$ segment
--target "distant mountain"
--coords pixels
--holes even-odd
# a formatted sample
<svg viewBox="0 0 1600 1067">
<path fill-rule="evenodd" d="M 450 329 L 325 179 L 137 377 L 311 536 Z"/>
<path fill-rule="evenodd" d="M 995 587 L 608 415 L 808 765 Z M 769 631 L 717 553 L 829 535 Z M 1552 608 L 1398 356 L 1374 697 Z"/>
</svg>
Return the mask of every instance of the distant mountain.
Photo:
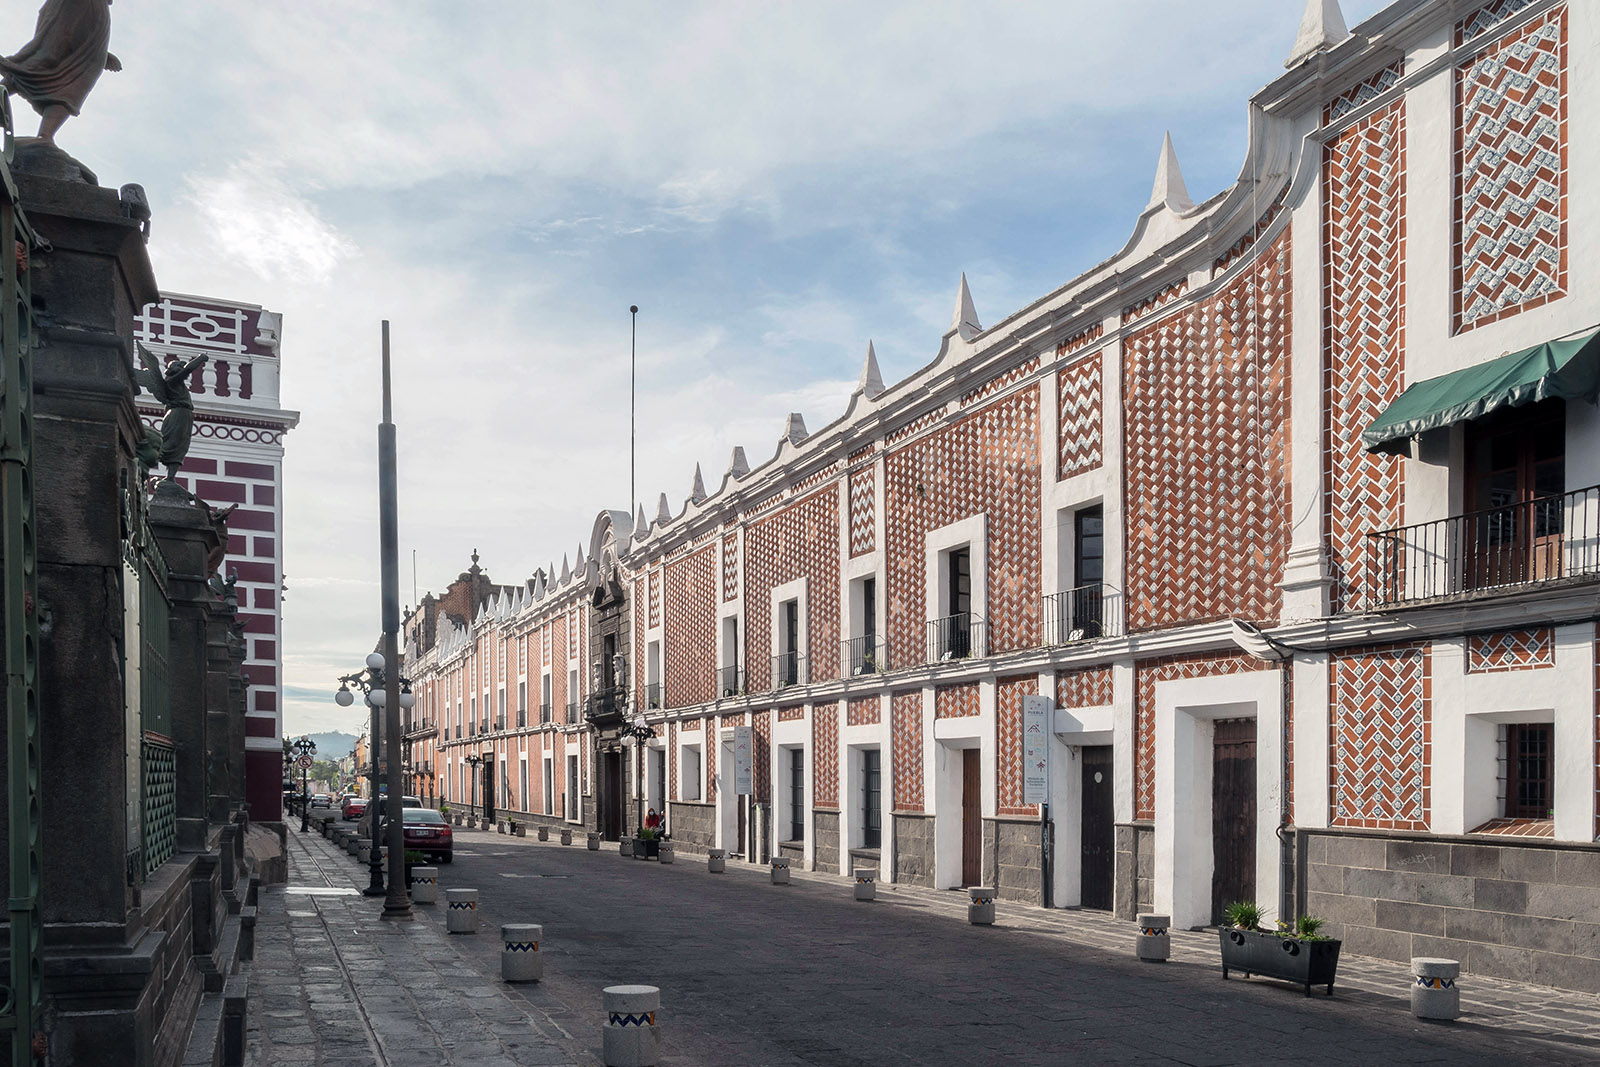
<svg viewBox="0 0 1600 1067">
<path fill-rule="evenodd" d="M 318 759 L 335 760 L 349 754 L 354 747 L 358 739 L 357 735 L 340 732 L 311 733 L 310 737 L 317 747 L 316 753 Z"/>
</svg>

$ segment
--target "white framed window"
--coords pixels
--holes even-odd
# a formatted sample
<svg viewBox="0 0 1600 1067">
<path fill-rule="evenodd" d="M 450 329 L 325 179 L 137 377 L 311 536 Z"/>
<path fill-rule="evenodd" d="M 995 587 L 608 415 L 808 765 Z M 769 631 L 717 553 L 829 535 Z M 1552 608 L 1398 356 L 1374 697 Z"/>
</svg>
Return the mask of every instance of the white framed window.
<svg viewBox="0 0 1600 1067">
<path fill-rule="evenodd" d="M 685 801 L 701 801 L 703 794 L 703 784 L 704 780 L 701 745 L 697 742 L 690 744 L 682 744 L 680 748 L 679 779 L 679 791 L 681 799 Z"/>
</svg>

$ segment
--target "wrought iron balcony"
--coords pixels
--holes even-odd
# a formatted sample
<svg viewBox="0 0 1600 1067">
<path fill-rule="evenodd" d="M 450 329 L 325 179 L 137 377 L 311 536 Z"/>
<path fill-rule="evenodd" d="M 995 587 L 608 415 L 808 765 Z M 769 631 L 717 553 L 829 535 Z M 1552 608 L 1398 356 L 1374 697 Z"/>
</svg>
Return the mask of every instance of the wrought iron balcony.
<svg viewBox="0 0 1600 1067">
<path fill-rule="evenodd" d="M 969 611 L 931 620 L 927 623 L 928 647 L 928 658 L 930 662 L 940 662 L 968 658 L 977 658 L 987 655 L 984 621 Z"/>
<path fill-rule="evenodd" d="M 746 692 L 746 677 L 744 668 L 735 665 L 719 668 L 717 679 L 717 691 L 719 699 L 743 696 Z"/>
<path fill-rule="evenodd" d="M 808 683 L 805 657 L 794 652 L 772 656 L 771 667 L 772 689 L 778 689 Z"/>
<path fill-rule="evenodd" d="M 599 726 L 624 719 L 627 708 L 627 691 L 620 687 L 613 687 L 590 694 L 587 702 L 588 706 L 586 716 L 590 723 Z"/>
<path fill-rule="evenodd" d="M 580 703 L 577 701 L 571 701 L 566 706 L 566 717 L 565 722 L 568 724 L 575 724 L 579 722 L 580 715 L 579 714 Z"/>
<path fill-rule="evenodd" d="M 1559 582 L 1600 580 L 1600 486 L 1434 521 L 1369 534 L 1367 604 L 1352 607 L 1380 607 L 1414 602 L 1488 595 Z"/>
<path fill-rule="evenodd" d="M 663 690 L 662 683 L 656 682 L 646 684 L 644 698 L 647 709 L 659 709 L 663 707 Z"/>
<path fill-rule="evenodd" d="M 548 724 L 553 722 L 553 705 L 550 703 L 542 703 L 540 706 L 540 718 L 539 720 L 541 724 Z"/>
<path fill-rule="evenodd" d="M 852 677 L 881 673 L 889 670 L 888 649 L 887 643 L 881 640 L 875 634 L 844 640 L 844 663 L 847 676 Z"/>
<path fill-rule="evenodd" d="M 497 716 L 494 721 L 494 732 L 504 732 L 506 727 L 506 723 L 503 716 Z"/>
<path fill-rule="evenodd" d="M 528 723 L 528 715 L 526 706 L 517 708 L 517 715 L 516 722 L 519 729 L 525 728 Z"/>
<path fill-rule="evenodd" d="M 1041 645 L 1046 647 L 1087 641 L 1102 637 L 1120 636 L 1122 632 L 1121 598 L 1119 594 L 1108 592 L 1102 583 L 1093 583 L 1041 597 Z"/>
</svg>

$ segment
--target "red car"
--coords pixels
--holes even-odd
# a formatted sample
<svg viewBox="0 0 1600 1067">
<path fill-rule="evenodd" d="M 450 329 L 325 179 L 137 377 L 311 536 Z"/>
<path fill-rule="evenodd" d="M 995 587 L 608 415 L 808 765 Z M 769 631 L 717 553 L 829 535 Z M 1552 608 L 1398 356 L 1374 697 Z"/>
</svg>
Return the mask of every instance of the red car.
<svg viewBox="0 0 1600 1067">
<path fill-rule="evenodd" d="M 367 804 L 365 797 L 351 796 L 344 799 L 341 806 L 342 819 L 348 821 L 360 819 L 365 813 Z"/>
<path fill-rule="evenodd" d="M 437 810 L 423 808 L 404 808 L 403 813 L 403 837 L 405 850 L 421 852 L 443 863 L 451 863 L 453 858 L 453 837 L 451 827 Z"/>
</svg>

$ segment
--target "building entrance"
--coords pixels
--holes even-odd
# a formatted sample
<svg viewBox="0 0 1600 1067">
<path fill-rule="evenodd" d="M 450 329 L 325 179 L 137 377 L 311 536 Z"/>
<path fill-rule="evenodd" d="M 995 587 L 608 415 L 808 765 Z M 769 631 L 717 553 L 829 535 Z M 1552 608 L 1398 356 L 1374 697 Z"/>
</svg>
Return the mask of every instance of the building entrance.
<svg viewBox="0 0 1600 1067">
<path fill-rule="evenodd" d="M 1213 751 L 1213 840 L 1212 923 L 1221 923 L 1226 906 L 1237 901 L 1254 901 L 1256 860 L 1256 719 L 1218 720 L 1215 724 Z"/>
<path fill-rule="evenodd" d="M 1080 905 L 1085 908 L 1111 910 L 1113 901 L 1114 805 L 1112 746 L 1087 746 L 1082 748 L 1081 827 L 1081 874 Z"/>
<path fill-rule="evenodd" d="M 981 749 L 964 749 L 962 753 L 962 881 L 964 886 L 982 885 L 981 871 L 982 831 L 981 808 Z"/>
</svg>

